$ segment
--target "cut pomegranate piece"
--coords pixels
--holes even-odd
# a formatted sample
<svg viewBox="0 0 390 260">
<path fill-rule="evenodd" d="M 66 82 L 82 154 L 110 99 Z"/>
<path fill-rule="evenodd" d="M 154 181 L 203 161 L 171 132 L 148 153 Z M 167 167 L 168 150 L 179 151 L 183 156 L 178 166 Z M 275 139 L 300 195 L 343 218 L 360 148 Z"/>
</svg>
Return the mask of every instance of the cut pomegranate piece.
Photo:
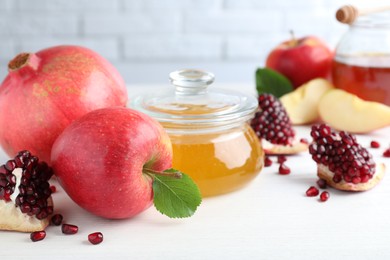
<svg viewBox="0 0 390 260">
<path fill-rule="evenodd" d="M 30 239 L 34 242 L 40 241 L 44 239 L 46 237 L 46 233 L 43 229 L 42 231 L 36 231 L 31 233 L 30 235 Z"/>
<path fill-rule="evenodd" d="M 295 140 L 295 133 L 287 113 L 281 102 L 274 96 L 270 94 L 261 94 L 258 99 L 259 105 L 258 110 L 251 122 L 251 126 L 261 141 L 266 154 L 295 154 L 307 150 L 308 144 Z"/>
<path fill-rule="evenodd" d="M 53 174 L 52 169 L 44 162 L 40 162 L 37 157 L 33 156 L 27 151 L 20 151 L 14 159 L 10 160 L 0 167 L 0 230 L 9 230 L 25 232 L 31 232 L 44 230 L 49 225 L 49 217 L 53 211 L 53 205 L 49 180 Z"/>
<path fill-rule="evenodd" d="M 323 191 L 320 195 L 320 201 L 324 202 L 328 200 L 330 196 L 330 195 L 328 191 Z"/>
<path fill-rule="evenodd" d="M 95 245 L 98 244 L 100 244 L 103 240 L 103 234 L 100 232 L 96 232 L 89 234 L 88 237 L 89 242 Z"/>
<path fill-rule="evenodd" d="M 314 197 L 318 195 L 319 193 L 319 191 L 316 187 L 312 186 L 306 191 L 306 195 L 309 197 Z"/>
<path fill-rule="evenodd" d="M 385 170 L 384 164 L 380 164 L 376 165 L 372 158 L 372 155 L 363 147 L 358 143 L 355 136 L 344 131 L 337 132 L 325 124 L 321 124 L 312 126 L 311 135 L 313 138 L 313 143 L 309 146 L 309 151 L 313 159 L 317 164 L 318 172 L 318 176 L 326 181 L 327 184 L 337 189 L 351 191 L 362 191 L 367 190 L 375 186 L 383 177 Z"/>
<path fill-rule="evenodd" d="M 62 233 L 67 234 L 76 234 L 78 231 L 78 226 L 69 224 L 62 224 Z"/>
</svg>

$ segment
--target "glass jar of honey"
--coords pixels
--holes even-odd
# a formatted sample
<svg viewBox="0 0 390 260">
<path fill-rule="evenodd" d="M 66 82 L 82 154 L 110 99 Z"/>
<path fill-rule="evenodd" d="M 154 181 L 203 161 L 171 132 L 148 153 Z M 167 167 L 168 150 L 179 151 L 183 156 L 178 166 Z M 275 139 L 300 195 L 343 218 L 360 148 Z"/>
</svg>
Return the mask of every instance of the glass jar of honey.
<svg viewBox="0 0 390 260">
<path fill-rule="evenodd" d="M 253 117 L 258 105 L 256 98 L 238 92 L 209 88 L 209 86 L 214 80 L 213 74 L 198 70 L 182 70 L 170 73 L 170 79 L 174 87 L 166 90 L 135 97 L 132 102 L 132 107 L 151 116 L 161 123 L 171 138 L 173 149 L 173 168 L 180 170 L 185 173 L 190 175 L 199 187 L 203 197 L 218 195 L 236 190 L 244 186 L 256 177 L 263 167 L 264 153 L 258 138 L 247 122 Z"/>
<path fill-rule="evenodd" d="M 374 101 L 382 103 L 390 106 L 390 12 L 387 11 L 360 17 L 351 25 L 349 29 L 344 35 L 337 46 L 332 67 L 332 72 L 333 82 L 335 86 L 354 94 L 365 100 Z"/>
</svg>

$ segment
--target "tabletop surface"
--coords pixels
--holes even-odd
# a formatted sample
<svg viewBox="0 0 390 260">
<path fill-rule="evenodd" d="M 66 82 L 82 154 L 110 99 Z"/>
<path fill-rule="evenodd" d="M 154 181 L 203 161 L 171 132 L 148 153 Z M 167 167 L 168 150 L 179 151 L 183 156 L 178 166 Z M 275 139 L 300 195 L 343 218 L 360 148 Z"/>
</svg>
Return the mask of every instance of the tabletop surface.
<svg viewBox="0 0 390 260">
<path fill-rule="evenodd" d="M 34 243 L 30 241 L 29 234 L 13 232 L 0 232 L 0 259 L 177 259 L 390 259 L 390 179 L 387 175 L 379 185 L 370 191 L 354 193 L 343 192 L 328 188 L 330 195 L 328 202 L 321 202 L 316 198 L 306 197 L 305 191 L 317 181 L 316 165 L 307 152 L 287 158 L 286 164 L 291 168 L 291 175 L 278 175 L 278 165 L 275 161 L 271 167 L 264 168 L 257 178 L 243 189 L 229 194 L 204 199 L 200 207 L 193 217 L 186 219 L 170 219 L 162 215 L 152 207 L 134 218 L 125 220 L 107 220 L 92 215 L 77 206 L 55 182 L 58 190 L 53 196 L 56 212 L 60 212 L 64 217 L 64 222 L 79 225 L 79 233 L 74 235 L 63 235 L 59 227 L 51 226 L 47 228 L 47 237 L 42 241 Z M 371 140 L 378 140 L 383 146 L 378 149 L 369 149 L 377 163 L 381 162 L 385 163 L 389 175 L 390 159 L 382 156 L 382 151 L 390 145 L 390 126 L 369 134 L 356 136 L 363 146 L 368 147 Z M 91 245 L 87 240 L 87 235 L 98 230 L 104 234 L 104 242 L 98 245 Z M 296 127 L 298 137 L 304 137 L 310 140 L 309 126 Z M 139 86 L 131 86 L 128 91 L 133 93 L 146 88 Z M 3 163 L 8 157 L 0 149 L 0 158 Z M 246 85 L 245 91 L 253 92 L 252 88 Z"/>
</svg>

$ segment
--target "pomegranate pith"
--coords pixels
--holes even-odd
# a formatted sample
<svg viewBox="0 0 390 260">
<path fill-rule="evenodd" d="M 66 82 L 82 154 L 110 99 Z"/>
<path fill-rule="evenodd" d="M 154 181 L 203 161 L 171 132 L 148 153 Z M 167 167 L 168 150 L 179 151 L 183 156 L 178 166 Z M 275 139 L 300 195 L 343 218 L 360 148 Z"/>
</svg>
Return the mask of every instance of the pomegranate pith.
<svg viewBox="0 0 390 260">
<path fill-rule="evenodd" d="M 30 235 L 30 237 L 31 241 L 35 242 L 43 240 L 46 236 L 46 232 L 44 231 L 35 231 L 37 232 L 32 232 Z"/>
<path fill-rule="evenodd" d="M 92 233 L 88 235 L 88 239 L 90 243 L 96 245 L 96 244 L 100 244 L 103 240 L 103 234 L 100 232 L 95 232 L 93 233 Z"/>
</svg>

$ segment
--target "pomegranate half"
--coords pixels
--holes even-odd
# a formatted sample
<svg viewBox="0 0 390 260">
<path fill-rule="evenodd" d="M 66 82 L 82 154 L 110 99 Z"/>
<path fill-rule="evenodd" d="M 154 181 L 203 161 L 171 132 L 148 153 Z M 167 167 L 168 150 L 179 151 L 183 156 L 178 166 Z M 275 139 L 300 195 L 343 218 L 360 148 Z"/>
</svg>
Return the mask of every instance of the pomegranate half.
<svg viewBox="0 0 390 260">
<path fill-rule="evenodd" d="M 95 52 L 86 48 L 77 46 L 57 46 L 42 50 L 36 53 L 21 53 L 8 63 L 9 73 L 0 86 L 0 144 L 7 154 L 11 156 L 20 150 L 28 150 L 35 154 L 44 161 L 50 163 L 51 147 L 57 137 L 71 122 L 89 112 L 96 109 L 115 106 L 125 106 L 127 101 L 127 93 L 124 81 L 116 69 L 106 60 Z"/>
</svg>

